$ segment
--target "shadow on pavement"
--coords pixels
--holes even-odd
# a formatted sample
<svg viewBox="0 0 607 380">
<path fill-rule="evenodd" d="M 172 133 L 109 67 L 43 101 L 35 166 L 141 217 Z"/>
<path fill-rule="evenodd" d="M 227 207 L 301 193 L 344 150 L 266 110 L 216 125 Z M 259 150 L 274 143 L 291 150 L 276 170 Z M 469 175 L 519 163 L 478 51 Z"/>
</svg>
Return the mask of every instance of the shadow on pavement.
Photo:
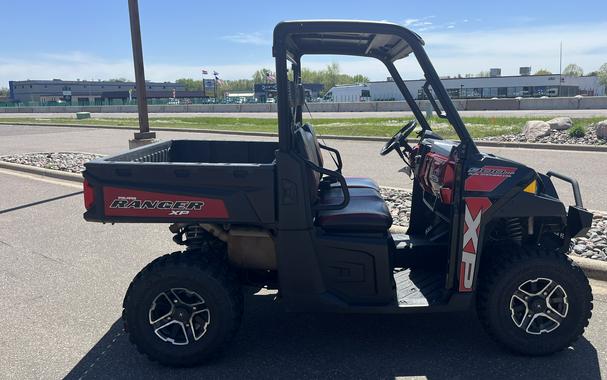
<svg viewBox="0 0 607 380">
<path fill-rule="evenodd" d="M 67 379 L 90 378 L 247 378 L 251 379 L 274 378 L 394 378 L 398 376 L 418 376 L 430 379 L 476 379 L 526 378 L 601 379 L 596 349 L 583 337 L 571 348 L 561 353 L 547 357 L 532 358 L 513 355 L 499 348 L 483 331 L 474 313 L 419 315 L 410 316 L 376 315 L 287 314 L 268 296 L 247 296 L 245 315 L 241 329 L 234 342 L 219 359 L 204 366 L 188 369 L 172 369 L 150 362 L 136 351 L 122 331 L 122 324 L 119 319 L 93 348 L 67 375 Z"/>
<path fill-rule="evenodd" d="M 81 191 L 77 191 L 79 192 L 75 192 L 67 194 L 38 201 L 18 206 L 6 209 L 0 210 L 0 214 L 2 214 L 22 209 L 35 206 L 42 204 L 59 200 L 77 195 L 84 193 Z"/>
</svg>

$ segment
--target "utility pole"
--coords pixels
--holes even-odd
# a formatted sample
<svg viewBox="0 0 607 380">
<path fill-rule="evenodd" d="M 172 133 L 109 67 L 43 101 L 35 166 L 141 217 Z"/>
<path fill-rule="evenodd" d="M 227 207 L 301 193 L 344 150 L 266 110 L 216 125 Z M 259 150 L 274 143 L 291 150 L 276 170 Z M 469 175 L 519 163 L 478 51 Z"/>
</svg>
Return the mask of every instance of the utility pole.
<svg viewBox="0 0 607 380">
<path fill-rule="evenodd" d="M 137 94 L 139 125 L 139 132 L 134 133 L 134 139 L 129 141 L 130 148 L 136 147 L 154 142 L 156 135 L 154 132 L 150 132 L 149 127 L 147 99 L 142 47 L 138 5 L 138 0 L 128 0 L 133 55 Z"/>
</svg>

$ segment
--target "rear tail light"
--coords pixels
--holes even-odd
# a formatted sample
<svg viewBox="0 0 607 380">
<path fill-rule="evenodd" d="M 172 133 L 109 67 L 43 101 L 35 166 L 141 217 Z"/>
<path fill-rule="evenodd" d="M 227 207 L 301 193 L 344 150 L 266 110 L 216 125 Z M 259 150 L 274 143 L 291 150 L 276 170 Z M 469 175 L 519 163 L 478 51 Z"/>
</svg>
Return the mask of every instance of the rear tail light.
<svg viewBox="0 0 607 380">
<path fill-rule="evenodd" d="M 83 184 L 84 204 L 86 209 L 89 210 L 92 208 L 95 199 L 94 198 L 94 191 L 93 187 L 89 184 L 87 180 L 84 180 Z"/>
</svg>

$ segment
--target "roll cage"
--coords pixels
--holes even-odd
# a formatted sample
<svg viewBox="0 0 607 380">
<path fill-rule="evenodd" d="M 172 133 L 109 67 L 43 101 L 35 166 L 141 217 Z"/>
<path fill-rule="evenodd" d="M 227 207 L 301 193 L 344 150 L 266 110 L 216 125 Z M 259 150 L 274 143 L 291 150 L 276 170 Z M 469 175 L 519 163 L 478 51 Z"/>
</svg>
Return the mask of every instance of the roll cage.
<svg viewBox="0 0 607 380">
<path fill-rule="evenodd" d="M 473 154 L 479 152 L 440 80 L 423 47 L 424 43 L 421 37 L 409 29 L 393 23 L 366 21 L 352 21 L 320 20 L 318 21 L 288 21 L 279 23 L 274 29 L 273 46 L 273 53 L 276 63 L 279 129 L 279 148 L 286 153 L 293 147 L 293 126 L 302 122 L 302 108 L 304 104 L 303 87 L 301 81 L 301 57 L 307 54 L 318 55 L 345 55 L 369 57 L 377 59 L 385 65 L 421 127 L 425 130 L 432 129 L 393 63 L 413 53 L 424 73 L 426 82 L 423 88 L 438 116 L 447 119 L 454 128 L 461 142 L 459 149 L 461 153 Z M 293 81 L 289 81 L 287 62 L 292 62 Z"/>
</svg>

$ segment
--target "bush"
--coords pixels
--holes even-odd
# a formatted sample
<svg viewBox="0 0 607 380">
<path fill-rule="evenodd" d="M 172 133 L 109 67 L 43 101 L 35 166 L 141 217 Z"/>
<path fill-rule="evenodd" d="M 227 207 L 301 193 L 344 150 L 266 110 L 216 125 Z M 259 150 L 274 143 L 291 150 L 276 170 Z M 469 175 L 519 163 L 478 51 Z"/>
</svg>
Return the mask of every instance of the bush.
<svg viewBox="0 0 607 380">
<path fill-rule="evenodd" d="M 569 136 L 575 138 L 580 138 L 585 136 L 586 132 L 586 130 L 584 126 L 580 125 L 577 125 L 568 130 Z"/>
</svg>

